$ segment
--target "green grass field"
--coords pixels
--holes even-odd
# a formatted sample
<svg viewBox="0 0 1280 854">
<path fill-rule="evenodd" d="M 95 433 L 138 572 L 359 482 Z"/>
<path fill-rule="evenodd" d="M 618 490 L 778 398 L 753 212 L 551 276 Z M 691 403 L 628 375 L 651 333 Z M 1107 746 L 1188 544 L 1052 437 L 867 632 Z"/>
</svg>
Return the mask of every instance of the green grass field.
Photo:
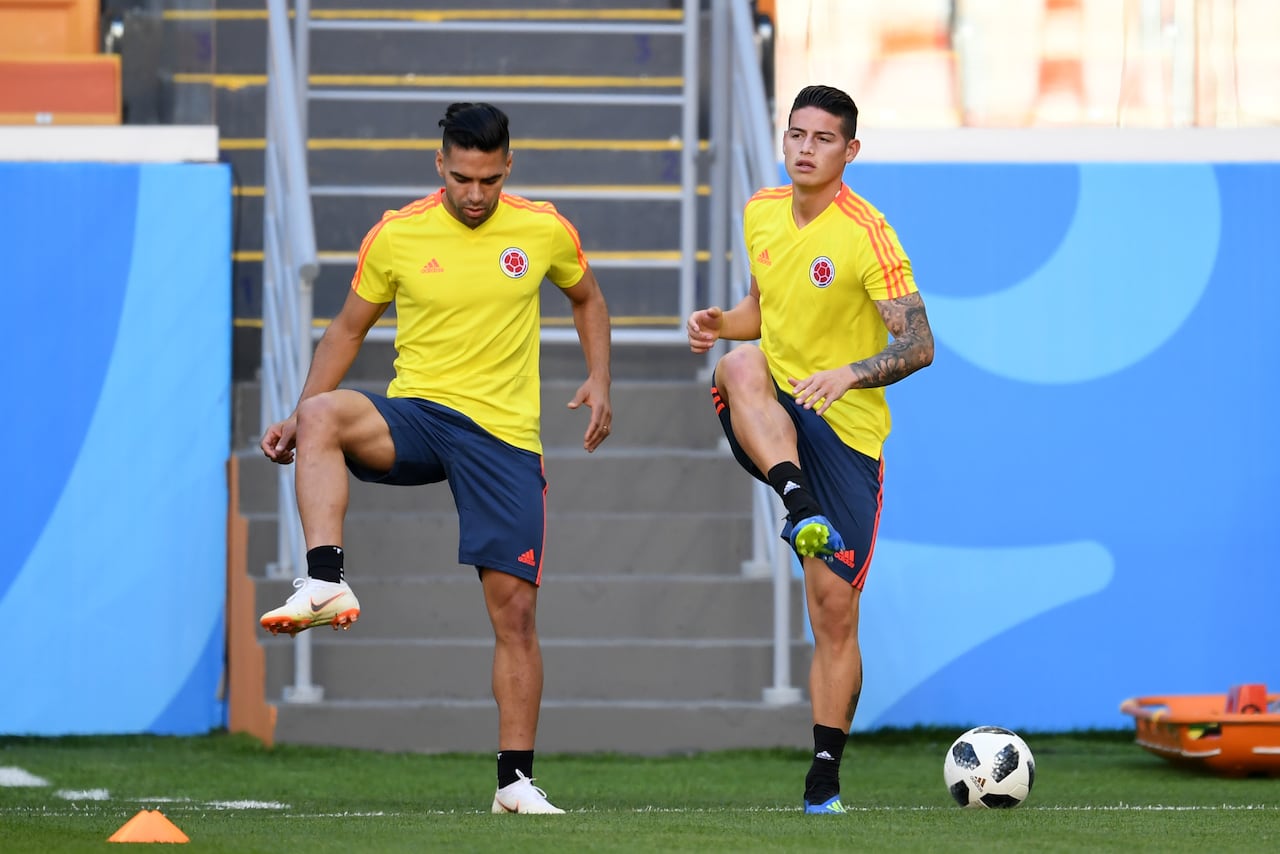
<svg viewBox="0 0 1280 854">
<path fill-rule="evenodd" d="M 47 786 L 0 786 L 0 852 L 71 852 L 116 850 L 106 839 L 141 809 L 159 809 L 191 838 L 186 850 L 214 852 L 627 851 L 786 851 L 847 850 L 904 852 L 1097 851 L 1223 852 L 1280 850 L 1280 779 L 1224 779 L 1176 769 L 1133 744 L 1132 733 L 1024 734 L 1035 755 L 1038 775 L 1030 799 L 1015 810 L 962 810 L 950 802 L 940 774 L 944 752 L 957 732 L 914 730 L 855 734 L 845 755 L 842 790 L 849 815 L 805 818 L 797 807 L 808 757 L 800 751 L 742 751 L 671 757 L 539 755 L 534 773 L 553 801 L 571 812 L 563 816 L 494 816 L 487 813 L 495 784 L 492 755 L 413 755 L 284 746 L 268 749 L 250 738 L 220 734 L 203 737 L 0 738 L 0 769 L 19 769 L 49 782 Z"/>
</svg>

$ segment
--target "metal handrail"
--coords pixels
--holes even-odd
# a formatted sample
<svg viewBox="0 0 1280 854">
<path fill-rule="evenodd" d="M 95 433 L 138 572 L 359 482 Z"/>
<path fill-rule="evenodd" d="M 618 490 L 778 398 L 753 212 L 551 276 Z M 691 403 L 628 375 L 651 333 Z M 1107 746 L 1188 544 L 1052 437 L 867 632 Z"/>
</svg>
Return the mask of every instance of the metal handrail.
<svg viewBox="0 0 1280 854">
<path fill-rule="evenodd" d="M 712 145 L 711 196 L 713 201 L 710 240 L 711 267 L 709 277 L 711 303 L 729 307 L 746 295 L 751 267 L 743 237 L 742 211 L 752 194 L 761 187 L 777 185 L 779 176 L 774 151 L 774 132 L 755 39 L 755 22 L 749 0 L 713 3 L 712 62 Z M 776 533 L 784 511 L 781 501 L 768 485 L 756 482 L 752 489 L 752 556 L 743 566 L 744 575 L 773 578 L 773 684 L 763 689 L 763 701 L 776 706 L 801 702 L 802 696 L 791 680 L 791 626 L 792 556 Z M 717 346 L 709 355 L 708 371 L 725 349 Z"/>
<path fill-rule="evenodd" d="M 370 100 L 412 102 L 451 100 L 488 100 L 503 103 L 548 103 L 592 105 L 599 104 L 645 106 L 681 106 L 680 252 L 677 316 L 681 325 L 614 332 L 614 344 L 681 345 L 687 341 L 682 321 L 693 310 L 697 281 L 698 126 L 700 59 L 699 28 L 700 0 L 683 0 L 680 22 L 597 22 L 575 21 L 529 22 L 385 20 L 365 21 L 357 19 L 305 20 L 304 0 L 300 0 L 296 13 L 297 39 L 300 57 L 305 55 L 308 30 L 350 31 L 373 30 L 448 32 L 515 32 L 528 34 L 625 35 L 673 36 L 682 38 L 682 89 L 680 94 L 548 93 L 477 88 L 465 90 L 303 89 L 308 100 Z M 578 335 L 572 327 L 542 327 L 541 341 L 551 343 L 575 343 Z M 394 341 L 394 330 L 380 327 L 370 331 L 368 341 Z M 324 329 L 314 328 L 312 338 L 320 338 Z M 306 67 L 299 67 L 299 73 L 305 75 Z"/>
<path fill-rule="evenodd" d="M 319 268 L 307 172 L 305 138 L 305 102 L 299 100 L 294 55 L 288 30 L 289 16 L 286 0 L 268 0 L 268 68 L 263 229 L 264 239 L 263 274 L 262 428 L 288 417 L 299 399 L 311 358 L 312 290 Z M 269 578 L 292 578 L 306 574 L 305 549 L 294 488 L 292 467 L 280 467 L 277 484 L 278 523 L 276 561 L 266 568 Z M 315 702 L 322 698 L 322 689 L 311 682 L 311 637 L 305 633 L 295 639 L 294 684 L 285 688 L 284 699 L 291 702 Z"/>
<path fill-rule="evenodd" d="M 309 100 L 329 97 L 331 93 L 307 89 L 309 28 L 350 29 L 350 23 L 310 22 L 309 0 L 295 1 L 294 46 L 289 43 L 287 0 L 269 0 L 269 67 L 264 242 L 263 427 L 288 416 L 300 395 L 315 338 L 324 332 L 312 324 L 312 286 L 319 269 L 306 166 L 306 106 Z M 711 246 L 710 285 L 714 301 L 732 305 L 745 293 L 750 268 L 742 236 L 742 209 L 757 188 L 777 183 L 772 126 L 754 36 L 754 22 L 750 0 L 728 0 L 711 4 L 713 31 Z M 801 694 L 790 682 L 792 556 L 775 534 L 782 504 L 770 488 L 757 483 L 752 499 L 753 558 L 744 564 L 744 574 L 770 574 L 774 580 L 774 680 L 762 693 L 767 704 L 798 703 Z M 698 0 L 684 0 L 683 21 L 673 29 L 683 35 L 680 277 L 679 318 L 693 311 L 697 269 L 697 146 L 700 6 Z M 279 485 L 279 540 L 277 560 L 268 575 L 289 578 L 305 572 L 305 550 L 290 469 L 282 469 Z M 316 702 L 324 692 L 311 681 L 310 634 L 304 633 L 295 640 L 295 680 L 285 691 L 286 702 Z M 682 327 L 677 329 L 615 330 L 615 343 L 676 344 L 686 341 Z M 575 330 L 543 328 L 543 341 L 573 341 Z M 393 329 L 372 329 L 370 338 L 391 337 Z M 362 96 L 391 94 L 362 92 Z"/>
</svg>

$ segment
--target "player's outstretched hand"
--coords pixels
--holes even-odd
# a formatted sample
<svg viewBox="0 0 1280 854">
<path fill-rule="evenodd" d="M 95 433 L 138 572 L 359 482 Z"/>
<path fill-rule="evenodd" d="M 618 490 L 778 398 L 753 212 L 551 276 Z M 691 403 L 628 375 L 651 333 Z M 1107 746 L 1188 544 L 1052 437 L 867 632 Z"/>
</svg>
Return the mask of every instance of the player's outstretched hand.
<svg viewBox="0 0 1280 854">
<path fill-rule="evenodd" d="M 789 378 L 794 399 L 807 409 L 816 409 L 818 415 L 824 414 L 830 406 L 852 387 L 855 379 L 852 369 L 848 365 L 838 368 L 821 371 L 801 380 Z"/>
<path fill-rule="evenodd" d="M 268 459 L 279 464 L 286 465 L 294 462 L 294 452 L 296 441 L 297 422 L 296 417 L 292 416 L 285 420 L 271 425 L 266 431 L 260 443 L 260 448 Z"/>
<path fill-rule="evenodd" d="M 691 350 L 695 353 L 699 354 L 708 352 L 719 338 L 723 320 L 723 311 L 718 307 L 714 306 L 708 308 L 695 311 L 690 316 L 687 323 L 687 330 Z"/>
<path fill-rule="evenodd" d="M 611 433 L 612 412 L 609 389 L 610 385 L 608 379 L 589 378 L 579 388 L 573 398 L 567 405 L 569 409 L 576 409 L 585 404 L 590 408 L 591 415 L 584 437 L 584 448 L 588 453 L 593 452 Z"/>
</svg>

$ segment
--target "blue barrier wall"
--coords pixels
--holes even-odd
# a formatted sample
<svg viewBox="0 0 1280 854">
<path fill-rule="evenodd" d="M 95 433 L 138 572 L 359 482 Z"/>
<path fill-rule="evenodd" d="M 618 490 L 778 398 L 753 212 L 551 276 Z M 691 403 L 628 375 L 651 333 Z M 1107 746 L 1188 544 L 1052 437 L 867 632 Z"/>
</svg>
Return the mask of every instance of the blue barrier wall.
<svg viewBox="0 0 1280 854">
<path fill-rule="evenodd" d="M 3 525 L 7 559 L 0 563 L 0 675 L 7 698 L 0 706 L 0 733 L 49 735 L 81 733 L 200 733 L 223 724 L 225 716 L 219 689 L 223 670 L 227 493 L 225 467 L 230 447 L 230 176 L 226 166 L 0 163 L 0 244 L 10 276 L 11 325 L 0 344 L 7 412 L 0 422 L 0 446 L 6 450 Z"/>
<path fill-rule="evenodd" d="M 912 258 L 938 342 L 934 366 L 889 390 L 895 428 L 886 448 L 886 495 L 878 546 L 862 604 L 866 683 L 855 727 L 989 723 L 1036 729 L 1127 726 L 1118 704 L 1140 694 L 1221 693 L 1236 682 L 1280 683 L 1277 627 L 1280 484 L 1280 337 L 1268 328 L 1280 312 L 1280 164 L 1141 164 L 947 165 L 854 163 L 845 180 L 886 214 Z"/>
</svg>

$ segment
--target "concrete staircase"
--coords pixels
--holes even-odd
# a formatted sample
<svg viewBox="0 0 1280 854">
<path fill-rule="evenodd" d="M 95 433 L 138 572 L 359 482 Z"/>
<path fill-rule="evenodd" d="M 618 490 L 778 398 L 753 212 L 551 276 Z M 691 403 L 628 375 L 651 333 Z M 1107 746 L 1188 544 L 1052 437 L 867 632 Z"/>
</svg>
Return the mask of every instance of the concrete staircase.
<svg viewBox="0 0 1280 854">
<path fill-rule="evenodd" d="M 700 383 L 632 380 L 615 384 L 615 435 L 594 455 L 578 448 L 585 418 L 564 408 L 576 384 L 552 380 L 543 386 L 545 457 L 548 481 L 548 534 L 539 612 L 546 676 L 540 748 L 555 751 L 609 750 L 642 753 L 802 744 L 809 726 L 807 705 L 776 707 L 761 703 L 762 689 L 772 683 L 772 582 L 741 575 L 751 540 L 748 480 L 719 446 L 719 429 Z M 492 639 L 474 569 L 457 564 L 457 520 L 447 485 L 400 490 L 353 482 L 346 540 L 350 579 L 362 602 L 362 619 L 350 632 L 313 631 L 313 680 L 326 691 L 320 704 L 281 704 L 278 731 L 280 741 L 436 752 L 492 749 L 497 716 L 489 692 Z M 242 454 L 242 510 L 250 521 L 250 567 L 264 567 L 275 557 L 274 466 L 248 448 Z M 293 677 L 292 639 L 265 637 L 269 698 L 279 698 Z M 792 673 L 805 674 L 810 648 L 801 637 L 801 591 L 797 582 L 792 592 Z M 273 607 L 290 593 L 288 581 L 257 578 L 259 611 Z M 237 411 L 252 413 L 253 384 L 241 384 Z"/>
<path fill-rule="evenodd" d="M 574 346 L 544 344 L 543 426 L 550 516 L 538 615 L 546 672 L 539 750 L 658 753 L 736 747 L 796 746 L 808 743 L 808 705 L 772 706 L 762 702 L 762 690 L 772 683 L 772 582 L 742 575 L 751 543 L 750 482 L 725 452 L 698 361 L 684 349 L 628 346 L 615 349 L 614 433 L 601 451 L 589 456 L 579 447 L 587 418 L 564 408 L 583 374 L 581 353 Z M 280 703 L 277 741 L 427 752 L 494 750 L 498 717 L 489 690 L 492 639 L 475 571 L 457 564 L 457 521 L 447 485 L 398 490 L 353 482 L 346 538 L 348 576 L 362 601 L 362 620 L 349 632 L 312 631 L 313 681 L 325 690 L 318 703 Z M 603 183 L 672 187 L 679 180 L 677 149 L 660 142 L 679 132 L 678 109 L 511 105 L 516 166 L 510 188 L 559 187 L 557 206 L 578 225 L 616 320 L 627 323 L 672 312 L 675 270 L 646 260 L 678 250 L 678 209 L 669 202 L 590 192 Z M 331 316 L 345 293 L 359 239 L 382 212 L 437 187 L 433 161 L 442 106 L 452 100 L 501 100 L 459 88 L 437 104 L 312 100 L 309 118 L 318 243 L 327 261 L 316 287 L 316 317 Z M 640 75 L 664 89 L 680 76 L 680 40 L 488 33 L 434 36 L 370 30 L 312 33 L 312 74 L 347 75 L 341 85 L 360 86 L 363 75 L 445 73 L 466 87 L 480 74 L 557 76 L 560 87 L 583 88 L 567 77 Z M 276 550 L 276 469 L 255 449 L 260 427 L 253 318 L 260 302 L 260 275 L 252 253 L 260 244 L 260 200 L 251 189 L 261 178 L 261 151 L 244 142 L 261 135 L 262 91 L 243 87 L 219 90 L 219 123 L 241 185 L 242 235 L 237 264 L 237 373 L 234 434 L 241 458 L 241 507 L 250 522 L 249 566 L 256 575 L 260 611 L 275 606 L 290 593 L 289 582 L 265 576 Z M 217 57 L 223 74 L 261 73 L 264 21 L 219 20 Z M 277 702 L 293 678 L 293 639 L 265 636 L 268 698 Z M 384 389 L 393 357 L 388 344 L 368 343 L 348 383 Z M 578 9 L 587 21 L 610 8 L 669 13 L 672 3 L 560 1 L 539 8 Z M 793 585 L 791 671 L 803 680 L 810 654 L 801 629 L 801 590 Z M 547 317 L 567 316 L 567 302 L 552 292 L 543 302 Z M 463 4 L 389 2 L 379 8 L 455 8 Z M 519 139 L 564 140 L 563 144 L 520 150 Z M 357 6 L 313 0 L 315 12 Z M 512 8 L 512 4 L 474 3 L 470 9 Z"/>
</svg>

